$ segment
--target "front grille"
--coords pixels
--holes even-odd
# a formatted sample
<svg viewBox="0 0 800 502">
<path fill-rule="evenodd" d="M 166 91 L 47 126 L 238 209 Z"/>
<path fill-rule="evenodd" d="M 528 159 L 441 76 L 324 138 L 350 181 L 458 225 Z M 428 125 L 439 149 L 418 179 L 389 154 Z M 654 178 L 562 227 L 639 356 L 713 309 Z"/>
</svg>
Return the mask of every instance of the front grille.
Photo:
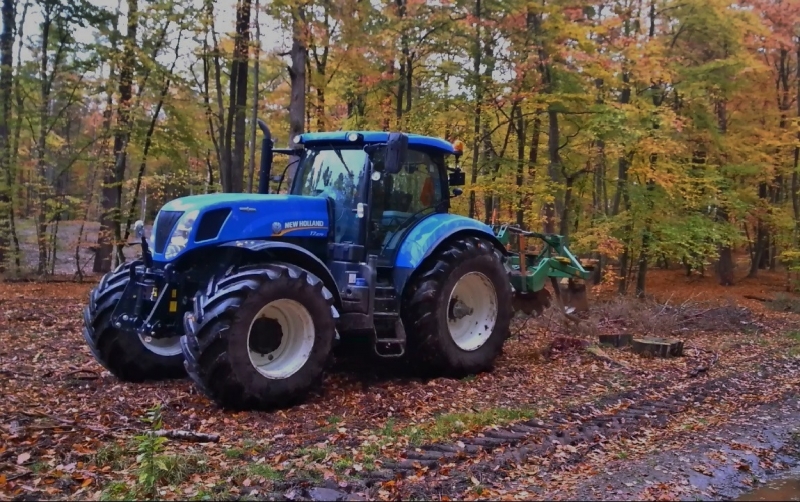
<svg viewBox="0 0 800 502">
<path fill-rule="evenodd" d="M 198 224 L 198 228 L 195 237 L 195 242 L 200 242 L 216 238 L 220 231 L 223 224 L 231 212 L 231 208 L 221 208 L 217 209 L 211 210 L 203 214 Z"/>
<path fill-rule="evenodd" d="M 159 254 L 163 253 L 168 242 L 169 237 L 174 227 L 184 212 L 182 211 L 166 211 L 162 210 L 158 214 L 155 221 L 154 251 Z"/>
</svg>

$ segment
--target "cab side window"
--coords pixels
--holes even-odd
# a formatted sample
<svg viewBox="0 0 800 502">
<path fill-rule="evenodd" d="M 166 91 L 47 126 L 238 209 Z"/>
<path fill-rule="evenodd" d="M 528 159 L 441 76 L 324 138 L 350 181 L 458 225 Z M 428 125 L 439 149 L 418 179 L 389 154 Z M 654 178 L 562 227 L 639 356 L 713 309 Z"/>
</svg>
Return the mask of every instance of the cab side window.
<svg viewBox="0 0 800 502">
<path fill-rule="evenodd" d="M 382 170 L 382 158 L 375 158 L 377 167 L 382 173 L 380 180 L 373 183 L 373 208 L 372 213 L 373 228 L 371 236 L 372 247 L 381 248 L 386 245 L 385 251 L 391 251 L 397 243 L 392 241 L 393 234 L 400 229 L 407 220 L 424 209 L 434 206 L 443 200 L 441 179 L 438 164 L 430 154 L 420 151 L 409 149 L 405 163 L 397 174 L 389 174 Z"/>
<path fill-rule="evenodd" d="M 388 175 L 391 179 L 391 192 L 384 210 L 409 213 L 413 213 L 434 205 L 442 200 L 441 189 L 441 182 L 437 165 L 429 154 L 409 149 L 406 163 L 398 174 Z"/>
</svg>

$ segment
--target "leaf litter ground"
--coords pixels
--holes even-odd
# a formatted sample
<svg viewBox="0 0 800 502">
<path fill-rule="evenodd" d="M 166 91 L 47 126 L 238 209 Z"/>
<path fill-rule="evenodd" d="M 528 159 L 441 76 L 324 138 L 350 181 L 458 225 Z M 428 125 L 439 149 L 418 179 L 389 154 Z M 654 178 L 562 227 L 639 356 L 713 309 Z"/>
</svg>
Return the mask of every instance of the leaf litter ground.
<svg viewBox="0 0 800 502">
<path fill-rule="evenodd" d="M 363 349 L 343 347 L 323 386 L 304 405 L 272 413 L 233 413 L 217 410 L 187 380 L 133 385 L 119 382 L 95 363 L 80 334 L 81 313 L 91 285 L 70 283 L 5 283 L 0 293 L 0 357 L 4 391 L 0 411 L 0 499 L 104 499 L 142 497 L 169 499 L 281 498 L 456 499 L 485 498 L 656 498 L 715 497 L 715 493 L 740 489 L 790 465 L 789 441 L 775 438 L 758 444 L 768 461 L 733 468 L 739 477 L 718 488 L 696 476 L 719 477 L 720 465 L 707 462 L 707 452 L 731 448 L 729 439 L 759 428 L 742 425 L 757 409 L 764 413 L 761 425 L 777 427 L 799 417 L 787 403 L 796 403 L 800 346 L 800 316 L 773 310 L 798 299 L 780 293 L 784 277 L 771 274 L 724 290 L 709 278 L 682 278 L 675 272 L 653 271 L 653 298 L 644 301 L 595 299 L 595 308 L 583 325 L 591 327 L 577 335 L 550 313 L 541 319 L 515 319 L 511 337 L 494 372 L 460 380 L 416 378 L 404 368 L 381 361 L 365 363 Z M 625 349 L 586 346 L 600 333 L 671 336 L 685 341 L 684 358 L 645 359 Z M 152 477 L 143 474 L 148 411 L 158 404 L 164 429 L 219 434 L 219 442 L 166 441 L 156 452 Z M 670 455 L 691 459 L 690 475 L 670 466 L 668 457 L 657 461 L 679 481 L 665 475 L 652 476 L 653 455 Z M 786 429 L 783 436 L 791 438 L 796 431 Z"/>
</svg>

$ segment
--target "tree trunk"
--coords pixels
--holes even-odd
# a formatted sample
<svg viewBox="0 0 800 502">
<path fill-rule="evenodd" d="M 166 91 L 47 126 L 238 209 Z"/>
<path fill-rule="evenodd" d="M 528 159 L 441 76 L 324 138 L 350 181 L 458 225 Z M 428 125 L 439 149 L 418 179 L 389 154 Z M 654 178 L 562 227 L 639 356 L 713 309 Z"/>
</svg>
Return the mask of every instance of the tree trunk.
<svg viewBox="0 0 800 502">
<path fill-rule="evenodd" d="M 242 0 L 238 5 L 235 44 L 231 73 L 236 75 L 231 79 L 230 90 L 232 99 L 230 104 L 228 121 L 229 125 L 233 116 L 233 147 L 231 153 L 230 177 L 227 191 L 238 193 L 243 191 L 245 145 L 246 141 L 246 108 L 248 85 L 248 76 L 251 0 Z"/>
<path fill-rule="evenodd" d="M 306 87 L 306 77 L 307 50 L 304 44 L 305 22 L 305 12 L 302 6 L 294 6 L 292 11 L 293 19 L 292 31 L 293 35 L 292 45 L 290 54 L 292 62 L 289 71 L 291 86 L 291 94 L 289 108 L 289 120 L 290 124 L 289 139 L 290 147 L 297 148 L 298 146 L 294 141 L 295 136 L 302 134 L 304 130 L 306 103 L 305 105 Z M 296 164 L 300 157 L 294 157 L 290 160 L 290 164 Z M 293 177 L 294 166 L 288 170 L 289 177 Z"/>
<path fill-rule="evenodd" d="M 515 129 L 517 138 L 517 159 L 516 180 L 517 192 L 515 201 L 518 205 L 516 213 L 516 221 L 517 225 L 524 228 L 525 224 L 524 211 L 524 198 L 522 190 L 524 182 L 525 156 L 525 122 L 521 105 L 517 109 L 516 125 Z"/>
<path fill-rule="evenodd" d="M 791 182 L 791 196 L 795 220 L 794 233 L 794 243 L 796 247 L 800 242 L 800 196 L 798 193 L 800 190 L 800 180 L 798 179 L 800 167 L 800 130 L 797 131 L 797 142 L 794 151 L 794 155 L 793 168 Z M 800 37 L 797 38 L 796 55 L 796 96 L 797 116 L 799 122 L 800 120 Z"/>
<path fill-rule="evenodd" d="M 124 233 L 123 242 L 127 242 L 130 234 L 130 229 L 134 216 L 136 203 L 138 199 L 142 180 L 145 172 L 149 151 L 152 144 L 152 140 L 160 113 L 171 84 L 171 80 L 177 63 L 179 58 L 179 51 L 183 34 L 182 29 L 178 34 L 174 54 L 175 58 L 168 72 L 151 119 L 145 138 L 141 161 L 137 175 L 135 187 L 130 202 Z"/>
<path fill-rule="evenodd" d="M 248 184 L 248 192 L 253 193 L 254 178 L 255 172 L 256 146 L 256 142 L 259 97 L 260 45 L 259 3 L 259 0 L 255 0 L 254 8 L 255 12 L 255 40 L 254 57 L 253 80 L 254 81 L 252 110 L 251 119 L 250 144 L 249 148 L 250 150 Z"/>
<path fill-rule="evenodd" d="M 481 45 L 481 0 L 476 0 L 474 15 L 476 17 L 473 59 L 473 70 L 472 75 L 474 79 L 474 89 L 473 144 L 471 172 L 471 182 L 469 202 L 469 217 L 474 219 L 476 207 L 476 196 L 474 187 L 477 182 L 479 165 L 480 147 L 481 118 L 482 102 L 483 98 L 481 77 L 480 70 L 482 54 Z"/>
<path fill-rule="evenodd" d="M 3 222 L 0 226 L 0 273 L 4 272 L 11 231 L 11 223 L 14 217 L 12 200 L 15 178 L 12 174 L 9 121 L 11 116 L 11 100 L 13 56 L 13 34 L 15 26 L 14 0 L 2 0 L 2 9 L 3 29 L 0 35 L 0 172 L 5 172 L 5 179 L 0 182 L 5 184 L 0 190 L 0 213 L 9 215 L 7 226 L 5 218 L 0 218 Z"/>
<path fill-rule="evenodd" d="M 550 109 L 548 113 L 549 126 L 548 131 L 548 153 L 549 157 L 548 168 L 548 172 L 550 180 L 554 184 L 559 182 L 561 166 L 561 159 L 559 149 L 559 132 L 558 115 L 557 111 Z M 554 201 L 545 203 L 545 212 L 544 233 L 555 233 L 557 209 Z M 554 199 L 558 199 L 558 194 L 553 194 Z"/>
<path fill-rule="evenodd" d="M 111 270 L 111 255 L 115 242 L 119 243 L 121 236 L 120 222 L 122 197 L 122 184 L 124 176 L 129 133 L 130 110 L 132 95 L 132 81 L 136 58 L 135 54 L 138 23 L 138 0 L 127 0 L 128 10 L 127 34 L 124 43 L 124 52 L 120 71 L 119 90 L 120 100 L 117 110 L 117 128 L 114 138 L 114 163 L 107 168 L 104 176 L 102 194 L 102 205 L 103 213 L 101 217 L 97 251 L 93 269 L 95 273 L 105 273 Z M 117 256 L 118 260 L 123 261 L 120 244 Z"/>
<path fill-rule="evenodd" d="M 748 277 L 752 278 L 757 277 L 759 268 L 763 268 L 764 257 L 767 252 L 767 248 L 769 240 L 769 235 L 763 220 L 759 215 L 756 225 L 756 234 L 754 248 L 750 270 Z M 759 183 L 758 195 L 761 203 L 760 210 L 763 210 L 768 203 L 768 187 L 766 181 Z"/>
</svg>

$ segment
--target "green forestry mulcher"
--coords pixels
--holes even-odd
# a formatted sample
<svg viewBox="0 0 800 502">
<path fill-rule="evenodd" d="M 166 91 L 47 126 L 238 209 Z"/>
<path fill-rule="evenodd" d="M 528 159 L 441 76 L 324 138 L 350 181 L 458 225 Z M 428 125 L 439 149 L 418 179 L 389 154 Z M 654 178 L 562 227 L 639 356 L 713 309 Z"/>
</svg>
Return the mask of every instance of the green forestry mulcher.
<svg viewBox="0 0 800 502">
<path fill-rule="evenodd" d="M 92 292 L 84 314 L 84 338 L 99 362 L 121 380 L 134 382 L 190 376 L 208 397 L 223 408 L 268 409 L 296 403 L 319 381 L 337 339 L 367 333 L 380 357 L 406 357 L 443 375 L 465 375 L 490 370 L 507 337 L 514 309 L 539 314 L 551 301 L 545 284 L 553 283 L 558 304 L 563 307 L 558 279 L 567 279 L 566 302 L 585 309 L 587 269 L 569 252 L 562 236 L 525 232 L 506 225 L 487 225 L 470 218 L 448 213 L 451 198 L 460 195 L 465 176 L 458 166 L 464 143 L 419 135 L 368 131 L 311 133 L 294 138 L 300 149 L 275 149 L 267 125 L 259 121 L 263 134 L 259 194 L 219 193 L 178 198 L 162 206 L 147 240 L 140 221 L 134 228 L 141 241 L 142 257 L 107 274 Z M 285 174 L 270 177 L 274 154 L 300 156 L 287 194 L 267 194 L 270 179 L 282 183 Z M 528 253 L 525 238 L 537 238 L 544 245 L 539 253 Z M 513 240 L 520 251 L 508 251 Z"/>
</svg>

